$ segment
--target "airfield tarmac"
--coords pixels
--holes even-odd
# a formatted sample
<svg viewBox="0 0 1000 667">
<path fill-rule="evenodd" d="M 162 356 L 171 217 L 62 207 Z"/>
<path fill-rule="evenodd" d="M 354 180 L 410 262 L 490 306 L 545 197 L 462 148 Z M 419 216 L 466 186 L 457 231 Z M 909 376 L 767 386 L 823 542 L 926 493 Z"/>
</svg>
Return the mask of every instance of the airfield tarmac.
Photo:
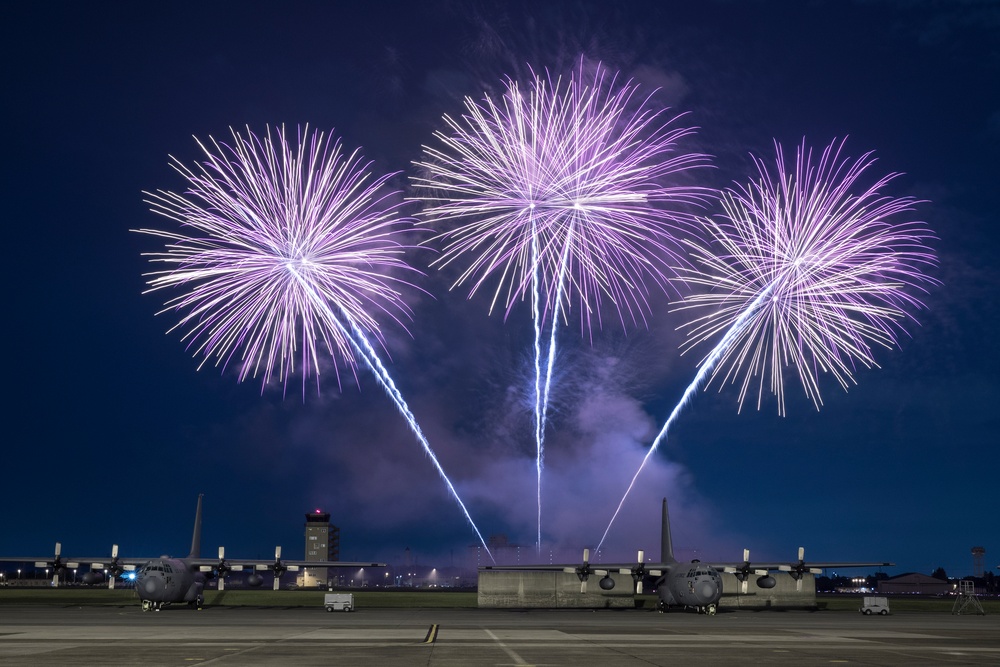
<svg viewBox="0 0 1000 667">
<path fill-rule="evenodd" d="M 663 614 L 646 610 L 373 609 L 328 613 L 320 607 L 206 607 L 202 612 L 180 606 L 143 614 L 137 607 L 26 605 L 1 605 L 0 610 L 0 665 L 30 667 L 56 665 L 244 666 L 283 665 L 493 666 L 530 665 L 585 667 L 767 664 L 772 665 L 975 665 L 1000 664 L 1000 617 L 918 613 L 866 617 L 854 612 L 730 612 L 711 617 L 681 612 Z"/>
</svg>

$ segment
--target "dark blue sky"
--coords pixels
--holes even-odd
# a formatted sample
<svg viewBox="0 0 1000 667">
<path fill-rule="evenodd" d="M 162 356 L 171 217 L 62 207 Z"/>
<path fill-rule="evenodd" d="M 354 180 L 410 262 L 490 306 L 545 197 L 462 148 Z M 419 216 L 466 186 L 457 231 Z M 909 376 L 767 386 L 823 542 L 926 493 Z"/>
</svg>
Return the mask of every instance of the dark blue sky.
<svg viewBox="0 0 1000 667">
<path fill-rule="evenodd" d="M 716 156 L 706 185 L 724 186 L 751 173 L 747 153 L 770 155 L 775 138 L 790 148 L 804 137 L 816 147 L 847 135 L 849 155 L 876 150 L 878 173 L 904 172 L 890 192 L 930 200 L 919 213 L 938 234 L 939 281 L 900 348 L 879 353 L 880 369 L 862 370 L 847 394 L 826 377 L 822 412 L 792 394 L 787 417 L 779 418 L 773 403 L 738 414 L 735 390 L 700 394 L 644 476 L 606 544 L 607 557 L 623 558 L 641 546 L 655 554 L 659 497 L 671 498 L 678 550 L 711 560 L 738 560 L 746 546 L 760 559 L 791 558 L 800 544 L 816 559 L 893 560 L 904 571 L 971 573 L 971 546 L 986 546 L 988 566 L 1000 562 L 1000 490 L 997 459 L 998 352 L 989 332 L 997 330 L 997 189 L 1000 177 L 1000 2 L 631 2 L 473 3 L 433 0 L 421 3 L 176 3 L 119 7 L 117 3 L 3 9 L 3 118 L 8 137 L 3 180 L 8 388 L 5 394 L 0 553 L 48 553 L 57 539 L 71 555 L 101 555 L 116 541 L 127 556 L 186 552 L 196 493 L 206 493 L 204 546 L 250 557 L 267 556 L 279 542 L 292 558 L 301 555 L 303 512 L 324 507 L 341 527 L 344 558 L 399 561 L 406 546 L 423 562 L 463 561 L 476 539 L 389 401 L 371 379 L 302 400 L 196 365 L 159 311 L 161 295 L 143 295 L 146 253 L 158 243 L 127 230 L 165 225 L 142 202 L 141 190 L 183 188 L 167 156 L 189 163 L 200 157 L 192 136 L 225 138 L 229 127 L 311 124 L 363 149 L 379 170 L 407 173 L 444 113 L 461 114 L 461 101 L 527 69 L 564 68 L 583 55 L 632 77 L 701 128 L 691 146 Z M 530 312 L 517 309 L 506 323 L 431 270 L 422 285 L 434 298 L 414 294 L 411 332 L 390 331 L 391 371 L 484 535 L 504 532 L 512 542 L 533 542 L 534 481 L 530 415 L 519 397 L 529 381 Z M 676 318 L 661 299 L 646 330 L 598 331 L 592 346 L 566 327 L 549 440 L 545 529 L 552 548 L 594 545 L 647 446 L 694 373 L 696 357 L 677 354 Z"/>
</svg>

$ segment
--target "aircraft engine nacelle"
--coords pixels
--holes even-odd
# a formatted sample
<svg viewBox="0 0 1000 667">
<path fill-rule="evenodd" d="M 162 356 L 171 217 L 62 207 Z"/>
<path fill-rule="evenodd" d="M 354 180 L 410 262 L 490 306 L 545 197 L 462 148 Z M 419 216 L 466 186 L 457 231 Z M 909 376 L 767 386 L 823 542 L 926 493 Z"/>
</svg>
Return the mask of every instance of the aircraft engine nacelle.
<svg viewBox="0 0 1000 667">
<path fill-rule="evenodd" d="M 756 581 L 757 587 L 767 589 L 774 588 L 776 584 L 776 581 L 774 577 L 769 575 L 759 577 Z"/>
<path fill-rule="evenodd" d="M 610 575 L 606 575 L 599 580 L 599 585 L 602 590 L 612 590 L 615 586 L 615 581 Z"/>
<path fill-rule="evenodd" d="M 99 571 L 95 571 L 91 570 L 86 573 L 82 576 L 82 580 L 84 584 L 91 585 L 102 583 L 105 581 L 103 573 Z"/>
<path fill-rule="evenodd" d="M 256 573 L 251 573 L 246 579 L 246 584 L 253 587 L 259 587 L 263 582 L 263 577 Z"/>
</svg>

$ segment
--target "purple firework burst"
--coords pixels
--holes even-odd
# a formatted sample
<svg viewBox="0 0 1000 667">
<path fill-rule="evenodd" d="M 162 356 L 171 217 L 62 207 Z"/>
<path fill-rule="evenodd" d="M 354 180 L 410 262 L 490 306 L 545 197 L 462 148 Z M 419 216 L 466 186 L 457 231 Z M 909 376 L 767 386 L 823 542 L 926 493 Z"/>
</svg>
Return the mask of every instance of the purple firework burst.
<svg viewBox="0 0 1000 667">
<path fill-rule="evenodd" d="M 825 148 L 817 165 L 803 141 L 797 152 L 793 172 L 788 170 L 781 146 L 776 143 L 776 171 L 754 156 L 759 180 L 723 192 L 721 214 L 705 221 L 712 243 L 685 240 L 698 269 L 682 269 L 686 282 L 710 289 L 686 298 L 678 309 L 705 313 L 686 323 L 688 337 L 682 349 L 686 351 L 705 341 L 716 341 L 652 444 L 626 490 L 597 547 L 601 547 L 644 466 L 699 388 L 721 375 L 723 384 L 740 382 L 740 409 L 755 381 L 758 410 L 763 399 L 765 375 L 769 378 L 769 390 L 777 397 L 779 414 L 785 414 L 784 372 L 794 365 L 807 396 L 819 410 L 821 403 L 818 374 L 831 373 L 845 390 L 852 382 L 855 365 L 876 366 L 872 346 L 894 347 L 904 320 L 923 304 L 911 291 L 920 292 L 937 281 L 924 272 L 937 264 L 928 242 L 935 238 L 925 224 L 907 216 L 919 202 L 911 197 L 894 198 L 881 194 L 881 189 L 899 174 L 888 174 L 866 188 L 859 186 L 860 177 L 874 162 L 869 152 L 856 161 L 840 157 L 844 142 L 833 142 Z"/>
<path fill-rule="evenodd" d="M 904 321 L 923 305 L 916 295 L 937 282 L 926 273 L 937 261 L 927 243 L 935 238 L 924 222 L 913 220 L 909 215 L 919 202 L 911 197 L 895 198 L 882 194 L 883 188 L 899 174 L 887 174 L 865 188 L 860 179 L 874 162 L 871 152 L 854 161 L 840 156 L 845 142 L 833 142 L 825 148 L 817 164 L 803 141 L 790 170 L 780 145 L 776 144 L 777 160 L 773 170 L 757 157 L 758 180 L 722 193 L 723 213 L 705 222 L 714 244 L 687 241 L 698 269 L 686 272 L 685 280 L 711 289 L 684 299 L 683 309 L 704 313 L 688 323 L 685 351 L 726 331 L 727 344 L 718 346 L 708 383 L 720 375 L 723 382 L 740 384 L 740 408 L 749 393 L 756 393 L 759 410 L 766 386 L 777 397 L 779 413 L 785 414 L 785 373 L 793 365 L 807 397 L 819 408 L 822 403 L 818 376 L 829 372 L 845 390 L 853 382 L 855 368 L 877 366 L 873 348 L 896 346 Z"/>
<path fill-rule="evenodd" d="M 594 316 L 600 324 L 600 303 L 605 297 L 615 304 L 621 321 L 644 319 L 648 307 L 645 279 L 666 286 L 669 261 L 679 259 L 676 231 L 695 222 L 687 208 L 704 202 L 706 191 L 683 183 L 682 172 L 707 165 L 707 156 L 680 151 L 678 141 L 693 132 L 652 106 L 650 98 L 636 99 L 637 87 L 630 82 L 621 85 L 600 66 L 588 77 L 582 64 L 569 79 L 535 76 L 526 93 L 512 80 L 499 101 L 487 96 L 479 103 L 466 98 L 466 114 L 457 120 L 444 116 L 451 134 L 436 133 L 440 147 L 424 147 L 423 175 L 413 181 L 425 191 L 423 217 L 445 229 L 433 240 L 443 242 L 443 253 L 436 263 L 440 268 L 462 259 L 469 261 L 454 285 L 471 282 L 473 294 L 494 275 L 497 281 L 490 310 L 501 301 L 507 313 L 530 292 L 539 296 L 543 319 L 570 305 L 575 296 L 581 306 L 581 325 L 588 326 Z"/>
<path fill-rule="evenodd" d="M 205 159 L 191 169 L 174 158 L 172 166 L 188 181 L 188 189 L 182 194 L 164 191 L 145 193 L 152 211 L 180 223 L 181 231 L 136 230 L 167 239 L 166 251 L 148 254 L 152 263 L 167 267 L 148 274 L 150 291 L 179 287 L 184 292 L 167 300 L 165 310 L 183 313 L 173 329 L 186 329 L 184 337 L 195 354 L 224 367 L 236 360 L 240 362 L 239 381 L 259 376 L 265 386 L 274 376 L 286 384 L 298 363 L 304 379 L 315 373 L 318 384 L 321 357 L 331 356 L 339 387 L 338 360 L 347 364 L 356 375 L 354 328 L 381 341 L 380 325 L 372 313 L 381 312 L 401 324 L 410 312 L 398 289 L 407 282 L 398 276 L 413 270 L 403 258 L 412 221 L 399 213 L 400 197 L 386 186 L 389 175 L 373 179 L 358 151 L 346 155 L 339 139 L 325 138 L 323 133 L 300 128 L 297 146 L 286 139 L 285 130 L 268 128 L 264 137 L 232 131 L 233 144 L 198 142 Z"/>
</svg>

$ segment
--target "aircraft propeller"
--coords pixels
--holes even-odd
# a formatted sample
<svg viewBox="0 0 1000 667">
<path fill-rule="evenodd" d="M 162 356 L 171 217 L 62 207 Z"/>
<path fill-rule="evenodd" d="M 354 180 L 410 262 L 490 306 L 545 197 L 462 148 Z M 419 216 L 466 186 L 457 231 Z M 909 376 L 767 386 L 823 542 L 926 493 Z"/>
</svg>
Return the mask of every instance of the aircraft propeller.
<svg viewBox="0 0 1000 667">
<path fill-rule="evenodd" d="M 235 570 L 242 570 L 245 566 L 241 564 L 230 564 L 225 559 L 225 550 L 224 546 L 220 546 L 218 550 L 218 556 L 219 560 L 217 564 L 213 565 L 205 565 L 199 566 L 199 570 L 203 572 L 215 572 L 218 579 L 217 584 L 217 589 L 222 592 L 225 588 L 225 578 L 228 573 Z"/>
<path fill-rule="evenodd" d="M 818 574 L 822 573 L 822 569 L 808 567 L 804 561 L 804 547 L 798 547 L 798 562 L 790 565 L 781 565 L 778 569 L 789 573 L 792 578 L 796 580 L 796 591 L 802 591 L 802 578 L 805 573 Z"/>
<path fill-rule="evenodd" d="M 745 595 L 748 591 L 748 578 L 751 573 L 759 577 L 766 577 L 769 571 L 765 570 L 752 568 L 749 559 L 750 552 L 749 549 L 744 549 L 744 561 L 742 565 L 738 567 L 728 567 L 724 568 L 724 572 L 732 574 L 741 582 L 741 593 Z"/>
<path fill-rule="evenodd" d="M 119 545 L 113 543 L 110 561 L 104 562 L 91 563 L 91 569 L 102 569 L 107 571 L 108 575 L 108 588 L 113 589 L 115 585 L 115 579 L 121 574 L 126 571 L 131 571 L 136 569 L 135 565 L 129 564 L 123 565 L 119 563 Z"/>
<path fill-rule="evenodd" d="M 271 570 L 274 575 L 274 579 L 273 590 L 278 590 L 280 583 L 280 576 L 286 571 L 298 571 L 300 566 L 292 565 L 286 566 L 281 560 L 281 546 L 276 546 L 274 563 L 269 565 L 265 564 L 260 564 L 256 565 L 256 570 Z"/>
<path fill-rule="evenodd" d="M 50 561 L 39 561 L 34 563 L 36 567 L 52 568 L 53 572 L 52 586 L 58 586 L 58 580 L 59 574 L 67 569 L 74 569 L 79 567 L 79 563 L 71 562 L 64 562 L 61 557 L 61 543 L 56 541 L 55 545 L 54 558 Z"/>
<path fill-rule="evenodd" d="M 631 574 L 635 587 L 635 593 L 640 596 L 643 592 L 643 581 L 646 576 L 658 576 L 662 575 L 662 570 L 650 570 L 646 568 L 644 561 L 644 551 L 640 549 L 637 553 L 637 565 L 629 569 L 624 568 L 619 570 L 619 574 Z"/>
<path fill-rule="evenodd" d="M 567 573 L 575 573 L 581 582 L 580 593 L 586 593 L 587 589 L 587 580 L 591 574 L 603 575 L 606 576 L 609 572 L 606 570 L 593 569 L 590 565 L 589 560 L 590 550 L 586 548 L 583 551 L 583 561 L 582 565 L 574 568 L 564 568 L 563 571 Z"/>
</svg>

